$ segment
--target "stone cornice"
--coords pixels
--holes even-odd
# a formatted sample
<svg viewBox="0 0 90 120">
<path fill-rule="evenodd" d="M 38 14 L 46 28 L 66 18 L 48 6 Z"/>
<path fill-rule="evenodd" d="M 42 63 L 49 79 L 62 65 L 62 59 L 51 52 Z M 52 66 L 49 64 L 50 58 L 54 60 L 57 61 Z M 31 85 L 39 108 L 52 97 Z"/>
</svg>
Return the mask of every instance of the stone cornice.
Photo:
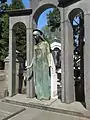
<svg viewBox="0 0 90 120">
<path fill-rule="evenodd" d="M 81 1 L 79 0 L 58 0 L 59 4 L 58 6 L 61 7 L 61 6 L 65 7 L 70 5 L 76 2 Z"/>
<path fill-rule="evenodd" d="M 32 14 L 32 9 L 21 9 L 17 10 L 10 10 L 6 11 L 6 14 L 7 12 L 10 17 L 19 16 L 24 16 Z"/>
</svg>

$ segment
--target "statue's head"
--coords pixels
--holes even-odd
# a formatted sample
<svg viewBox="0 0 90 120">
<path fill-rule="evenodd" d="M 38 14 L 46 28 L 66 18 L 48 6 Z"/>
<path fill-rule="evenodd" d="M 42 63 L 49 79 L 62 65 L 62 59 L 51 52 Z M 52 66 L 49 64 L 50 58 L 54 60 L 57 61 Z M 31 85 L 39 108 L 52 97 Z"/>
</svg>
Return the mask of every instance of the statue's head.
<svg viewBox="0 0 90 120">
<path fill-rule="evenodd" d="M 33 36 L 36 42 L 37 45 L 40 41 L 44 40 L 44 35 L 42 31 L 38 29 L 34 29 L 33 32 Z"/>
</svg>

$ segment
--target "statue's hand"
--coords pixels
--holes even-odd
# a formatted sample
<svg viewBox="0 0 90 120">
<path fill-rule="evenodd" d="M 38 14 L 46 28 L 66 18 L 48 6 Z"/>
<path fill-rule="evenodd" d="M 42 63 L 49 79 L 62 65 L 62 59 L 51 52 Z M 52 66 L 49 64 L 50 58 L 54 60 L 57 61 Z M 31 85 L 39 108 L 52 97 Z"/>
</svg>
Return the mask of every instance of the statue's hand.
<svg viewBox="0 0 90 120">
<path fill-rule="evenodd" d="M 33 70 L 32 73 L 30 77 L 29 76 L 28 81 L 30 81 L 32 79 L 33 75 Z"/>
<path fill-rule="evenodd" d="M 33 64 L 31 62 L 31 65 L 26 67 L 26 69 L 27 69 L 31 68 Z"/>
</svg>

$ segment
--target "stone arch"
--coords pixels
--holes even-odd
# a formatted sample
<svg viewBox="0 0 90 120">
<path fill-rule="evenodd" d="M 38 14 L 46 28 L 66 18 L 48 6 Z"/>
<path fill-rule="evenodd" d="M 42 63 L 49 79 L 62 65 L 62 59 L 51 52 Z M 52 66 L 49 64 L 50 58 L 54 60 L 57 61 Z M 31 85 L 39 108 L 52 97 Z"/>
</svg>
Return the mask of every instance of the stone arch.
<svg viewBox="0 0 90 120">
<path fill-rule="evenodd" d="M 69 17 L 70 17 L 73 12 L 73 16 L 80 11 L 84 11 L 83 12 L 85 15 L 84 10 L 84 9 L 79 6 L 79 7 L 72 8 L 71 6 L 71 9 L 67 10 L 66 16 L 65 20 L 69 20 L 70 21 Z"/>
<path fill-rule="evenodd" d="M 33 33 L 33 29 L 36 28 L 39 16 L 41 15 L 41 13 L 43 13 L 45 10 L 49 8 L 55 8 L 55 7 L 58 8 L 59 11 L 61 10 L 57 7 L 58 4 L 57 4 L 57 2 L 56 2 L 56 5 L 55 2 L 53 2 L 52 3 L 48 1 L 46 2 L 45 1 L 42 1 L 42 4 L 39 4 L 38 7 L 33 12 L 31 17 L 31 20 L 30 20 L 30 27 L 31 29 L 30 29 L 30 39 L 32 41 L 32 44 L 30 44 L 30 46 L 29 46 L 30 48 L 28 48 L 32 50 L 30 55 L 30 60 L 27 61 L 27 64 L 30 65 L 33 57 L 33 52 L 34 50 L 33 49 L 34 48 L 33 34 L 32 33 Z M 28 97 L 32 97 L 33 95 L 32 96 L 33 92 L 32 93 L 30 93 L 30 86 L 28 86 L 27 91 L 28 91 Z M 32 71 L 29 72 L 30 73 L 30 75 L 32 74 Z M 31 91 L 33 91 L 32 89 Z M 31 83 L 32 84 L 32 83 Z M 33 88 L 32 88 L 33 89 Z"/>
<path fill-rule="evenodd" d="M 74 59 L 73 57 L 74 61 L 74 72 L 75 88 L 75 97 L 76 101 L 85 102 L 84 86 L 84 13 L 82 9 L 80 8 L 76 8 L 74 9 L 69 13 L 68 17 L 70 21 L 73 31 L 73 38 L 74 50 L 73 55 L 74 53 Z"/>
<path fill-rule="evenodd" d="M 29 51 L 30 51 L 28 45 L 29 47 L 30 42 L 30 38 L 29 34 L 30 24 L 29 25 L 30 19 L 30 15 L 32 12 L 32 10 L 30 9 L 26 9 L 28 10 L 22 10 L 8 11 L 9 17 L 9 73 L 8 86 L 9 96 L 14 96 L 16 93 L 16 43 L 15 36 L 12 35 L 14 35 L 13 33 L 13 29 L 14 25 L 15 25 L 20 22 L 25 25 L 26 29 L 26 33 L 27 49 L 27 57 L 29 61 L 29 53 L 30 55 Z"/>
<path fill-rule="evenodd" d="M 13 30 L 15 26 L 16 26 L 20 23 L 25 26 L 25 30 L 26 28 L 26 24 L 23 22 L 20 21 L 15 23 L 12 25 L 12 30 Z"/>
<path fill-rule="evenodd" d="M 29 28 L 28 21 L 29 21 L 29 17 L 24 16 L 20 16 L 20 18 L 18 17 L 10 18 L 9 25 L 9 29 L 12 29 L 15 24 L 19 23 L 23 23 L 26 27 L 27 28 Z"/>
<path fill-rule="evenodd" d="M 46 9 L 51 8 L 57 8 L 60 12 L 60 10 L 56 5 L 52 3 L 53 4 L 49 3 L 45 3 L 41 5 L 34 11 L 32 19 L 34 19 L 37 25 L 37 22 L 39 18 L 39 17 Z"/>
<path fill-rule="evenodd" d="M 17 70 L 16 75 L 16 86 L 15 84 L 16 88 L 15 86 L 16 92 L 16 93 L 20 93 L 21 94 L 23 90 L 22 91 L 23 87 L 22 78 L 23 77 L 24 69 L 25 59 L 26 61 L 26 26 L 23 22 L 18 22 L 14 24 L 12 28 L 12 38 L 14 41 L 15 46 L 16 44 L 16 50 L 15 48 L 16 54 L 16 59 L 18 59 L 18 67 L 16 62 L 16 72 Z M 20 43 L 18 45 L 20 44 L 21 45 L 20 40 L 21 42 L 22 38 L 20 36 L 18 40 L 17 37 L 18 35 L 16 34 L 20 33 L 19 30 L 21 30 L 22 27 L 23 30 L 21 34 L 23 34 L 23 36 L 25 36 L 24 40 L 23 38 L 24 42 L 24 45 L 21 46 L 24 47 L 25 49 L 23 50 L 21 49 L 20 51 L 19 47 L 17 47 L 17 43 Z M 16 30 L 19 29 L 18 31 Z M 25 47 L 23 46 L 25 45 Z"/>
<path fill-rule="evenodd" d="M 59 12 L 60 10 L 60 8 L 58 6 L 58 1 L 57 0 L 53 0 L 52 2 L 49 0 L 43 1 L 45 0 L 41 0 L 40 3 L 39 2 L 37 6 L 36 4 L 36 8 L 34 8 L 31 16 L 30 25 L 31 28 L 35 28 L 37 24 L 39 16 L 47 9 L 50 8 L 58 8 Z M 33 0 L 33 2 L 34 2 L 34 1 Z M 32 6 L 31 5 L 31 7 L 32 7 Z"/>
<path fill-rule="evenodd" d="M 51 49 L 54 50 L 56 48 L 60 49 L 61 51 L 61 43 L 55 42 L 54 41 L 51 45 Z"/>
<path fill-rule="evenodd" d="M 25 69 L 20 67 L 22 63 L 24 66 L 24 61 L 20 61 L 20 60 L 21 59 L 17 58 L 19 61 L 19 65 L 17 68 L 16 61 L 16 50 L 17 52 L 16 47 L 16 30 L 15 32 L 16 28 L 17 26 L 18 28 L 18 24 L 20 27 L 20 25 L 24 27 L 25 29 L 25 36 L 27 36 L 26 31 L 27 31 L 26 26 L 24 23 L 25 22 L 15 22 L 15 24 L 13 24 L 11 32 L 12 34 L 12 69 L 13 69 L 12 73 L 12 77 L 13 81 L 12 81 L 14 85 L 13 84 L 12 93 L 13 95 L 19 93 L 17 92 L 21 91 L 22 83 L 21 82 L 21 78 L 16 76 L 18 75 L 16 74 L 21 74 L 20 73 L 21 70 L 23 73 L 23 69 Z M 9 59 L 11 54 L 10 51 L 9 49 L 9 51 Z M 11 95 L 10 91 L 9 90 L 9 95 Z M 9 43 L 10 45 L 10 40 Z M 18 73 L 17 72 L 18 70 Z"/>
<path fill-rule="evenodd" d="M 84 12 L 84 16 L 85 15 L 89 13 L 90 6 L 89 8 L 90 4 L 90 2 L 88 0 L 86 1 L 83 0 L 79 1 L 71 5 L 66 7 L 65 10 L 66 11 L 65 14 L 65 20 L 68 20 L 68 16 L 72 10 L 73 11 L 75 9 L 80 9 Z"/>
<path fill-rule="evenodd" d="M 76 15 L 81 12 L 82 12 L 83 17 L 84 17 L 84 13 L 82 9 L 80 8 L 74 8 L 68 15 L 69 20 L 71 20 L 71 16 L 73 19 L 75 16 Z"/>
</svg>

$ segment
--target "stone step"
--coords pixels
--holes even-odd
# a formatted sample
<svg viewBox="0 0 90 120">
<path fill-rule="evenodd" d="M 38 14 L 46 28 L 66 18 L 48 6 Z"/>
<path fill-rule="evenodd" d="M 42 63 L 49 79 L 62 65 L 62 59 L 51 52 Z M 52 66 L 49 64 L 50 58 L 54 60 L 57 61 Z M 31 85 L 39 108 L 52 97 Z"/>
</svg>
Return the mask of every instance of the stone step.
<svg viewBox="0 0 90 120">
<path fill-rule="evenodd" d="M 90 118 L 90 116 L 84 116 L 84 114 L 80 112 L 76 111 L 75 111 L 64 109 L 60 108 L 62 109 L 58 108 L 57 108 L 49 106 L 38 104 L 31 102 L 28 103 L 16 101 L 15 100 L 3 99 L 2 102 L 8 103 L 16 105 L 24 106 L 27 107 L 34 108 L 38 109 L 43 110 L 54 112 L 65 114 L 71 115 L 75 116 L 82 117 Z"/>
</svg>

